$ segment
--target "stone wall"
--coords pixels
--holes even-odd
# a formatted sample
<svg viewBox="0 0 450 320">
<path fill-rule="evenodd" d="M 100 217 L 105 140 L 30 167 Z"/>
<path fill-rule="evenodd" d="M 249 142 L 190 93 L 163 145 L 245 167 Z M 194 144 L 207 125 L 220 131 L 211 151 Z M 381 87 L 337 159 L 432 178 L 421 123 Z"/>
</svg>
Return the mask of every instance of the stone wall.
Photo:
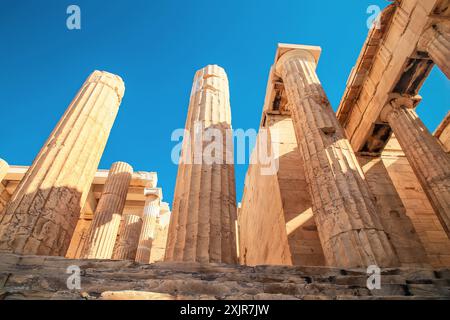
<svg viewBox="0 0 450 320">
<path fill-rule="evenodd" d="M 145 265 L 129 261 L 93 260 L 73 260 L 60 257 L 32 256 L 21 256 L 3 253 L 0 257 L 0 299 L 163 299 L 172 300 L 195 299 L 246 299 L 250 300 L 289 299 L 450 299 L 450 269 L 437 270 L 420 268 L 416 269 L 382 269 L 381 274 L 381 288 L 372 290 L 367 289 L 367 270 L 298 266 L 258 266 L 254 267 L 217 264 L 179 263 L 168 262 Z M 69 266 L 80 268 L 80 289 L 68 290 L 67 285 L 67 278 L 73 274 L 67 271 Z"/>
<path fill-rule="evenodd" d="M 160 215 L 157 220 L 155 234 L 155 238 L 152 243 L 151 253 L 150 260 L 151 263 L 156 262 L 164 261 L 166 245 L 167 243 L 168 232 L 170 216 L 170 212 L 166 212 Z"/>
<path fill-rule="evenodd" d="M 82 214 L 79 219 L 76 227 L 68 250 L 66 254 L 66 258 L 80 258 L 82 254 L 84 245 L 86 241 L 93 216 L 91 215 L 86 215 Z"/>
<path fill-rule="evenodd" d="M 252 265 L 265 263 L 269 264 L 306 265 L 324 265 L 324 257 L 312 214 L 310 197 L 298 149 L 291 118 L 286 115 L 277 115 L 271 114 L 266 117 L 266 125 L 270 130 L 270 136 L 273 150 L 278 149 L 278 171 L 272 175 L 263 175 L 261 169 L 261 165 L 251 165 L 247 174 L 241 210 L 239 215 L 241 263 Z"/>
<path fill-rule="evenodd" d="M 450 240 L 447 236 L 427 197 L 424 192 L 400 146 L 394 136 L 388 142 L 382 155 L 383 162 L 407 211 L 407 215 L 411 220 L 420 239 L 426 251 L 429 262 L 433 267 L 446 267 L 450 266 Z"/>
<path fill-rule="evenodd" d="M 428 266 L 428 258 L 424 248 L 411 220 L 408 215 L 401 199 L 385 167 L 382 157 L 378 156 L 358 156 L 358 160 L 363 171 L 370 190 L 374 198 L 383 228 L 387 233 L 391 243 L 399 259 L 401 266 L 414 267 Z"/>
<path fill-rule="evenodd" d="M 267 115 L 266 124 L 272 132 L 277 131 L 278 135 L 271 135 L 272 145 L 276 144 L 279 149 L 279 169 L 276 175 L 261 175 L 261 165 L 250 165 L 247 173 L 242 204 L 238 218 L 240 230 L 240 262 L 247 265 L 268 264 L 303 265 L 325 265 L 323 255 L 312 214 L 310 199 L 290 117 L 281 115 Z M 434 267 L 450 267 L 450 242 L 394 135 L 389 141 L 381 157 L 357 157 L 364 171 L 372 193 L 377 201 L 377 205 L 383 217 L 383 224 L 390 229 L 390 235 L 403 266 L 422 266 L 429 264 Z M 397 214 L 406 208 L 406 216 Z"/>
</svg>

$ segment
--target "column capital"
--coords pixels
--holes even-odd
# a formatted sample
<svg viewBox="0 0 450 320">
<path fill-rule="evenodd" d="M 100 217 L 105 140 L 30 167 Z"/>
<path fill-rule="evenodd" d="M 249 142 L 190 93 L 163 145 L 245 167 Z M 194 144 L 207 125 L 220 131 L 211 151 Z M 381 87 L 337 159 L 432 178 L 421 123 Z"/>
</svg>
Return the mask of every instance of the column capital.
<svg viewBox="0 0 450 320">
<path fill-rule="evenodd" d="M 383 122 L 388 122 L 388 117 L 391 112 L 399 108 L 403 107 L 409 109 L 415 109 L 422 99 L 421 95 L 412 95 L 396 93 L 391 93 L 388 97 L 388 101 L 380 113 L 380 120 Z"/>
<path fill-rule="evenodd" d="M 313 62 L 316 67 L 321 53 L 321 48 L 318 46 L 301 45 L 289 44 L 278 44 L 278 47 L 275 60 L 275 73 L 279 76 L 281 76 L 284 64 L 287 61 L 294 58 L 303 60 Z"/>
<path fill-rule="evenodd" d="M 152 200 L 158 199 L 162 200 L 162 189 L 160 188 L 145 188 L 144 191 L 144 195 L 146 199 L 151 201 Z"/>
</svg>

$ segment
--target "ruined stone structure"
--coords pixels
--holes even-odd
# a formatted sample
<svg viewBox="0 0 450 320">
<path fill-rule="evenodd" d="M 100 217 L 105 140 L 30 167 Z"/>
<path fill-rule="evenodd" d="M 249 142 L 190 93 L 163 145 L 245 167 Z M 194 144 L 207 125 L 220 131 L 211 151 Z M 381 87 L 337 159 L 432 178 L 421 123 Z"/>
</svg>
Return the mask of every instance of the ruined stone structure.
<svg viewBox="0 0 450 320">
<path fill-rule="evenodd" d="M 24 254 L 64 255 L 69 246 L 81 208 L 85 201 L 91 184 L 124 93 L 124 85 L 121 78 L 110 73 L 95 71 L 88 78 L 53 131 L 12 196 L 0 221 L 0 250 Z"/>
<path fill-rule="evenodd" d="M 139 299 L 363 299 L 408 298 L 450 299 L 450 112 L 432 135 L 414 110 L 420 103 L 419 91 L 434 65 L 449 78 L 450 38 L 450 6 L 448 0 L 398 0 L 382 12 L 379 28 L 373 27 L 350 74 L 341 102 L 334 113 L 316 72 L 321 50 L 318 46 L 279 44 L 270 71 L 257 142 L 246 174 L 244 191 L 240 205 L 236 204 L 230 100 L 227 75 L 220 66 L 209 65 L 196 72 L 190 98 L 171 214 L 168 204 L 163 201 L 155 172 L 134 172 L 130 165 L 118 161 L 108 171 L 96 169 L 124 92 L 124 84 L 117 75 L 96 71 L 89 77 L 35 160 L 31 167 L 10 166 L 0 158 L 0 298 Z M 66 267 L 76 264 L 83 270 L 83 290 L 71 291 L 65 287 Z M 367 268 L 371 264 L 381 268 L 382 289 L 372 290 L 366 286 Z M 261 161 L 261 150 L 268 152 L 270 162 Z"/>
<path fill-rule="evenodd" d="M 157 189 L 160 201 L 162 197 L 161 191 L 157 186 L 157 174 L 153 172 L 133 172 L 128 164 L 121 162 L 114 163 L 110 170 L 100 170 L 96 172 L 85 203 L 81 210 L 70 245 L 64 257 L 75 259 L 87 258 L 123 260 L 135 260 L 139 239 L 141 232 L 146 200 L 146 190 Z M 151 262 L 164 261 L 164 255 L 161 250 L 165 251 L 165 240 L 167 236 L 167 225 L 171 215 L 168 203 L 162 201 L 159 215 L 160 219 L 156 220 L 156 243 L 151 247 L 152 255 Z M 26 174 L 28 167 L 10 166 L 1 185 L 4 189 L 5 198 L 10 198 Z M 109 206 L 105 204 L 105 198 L 121 198 L 122 206 L 118 205 L 118 202 L 108 201 Z M 85 255 L 90 243 L 98 244 L 90 247 L 98 248 L 89 255 Z M 115 217 L 114 231 L 109 228 L 102 230 L 102 226 L 111 227 Z M 106 259 L 103 254 L 107 249 L 108 253 Z M 111 215 L 110 221 L 105 217 Z M 90 238 L 95 241 L 90 242 Z"/>
<path fill-rule="evenodd" d="M 448 43 L 448 29 L 441 23 L 450 16 L 448 1 L 404 1 L 388 6 L 382 14 L 380 29 L 372 28 L 349 78 L 345 92 L 335 117 L 331 109 L 315 72 L 320 48 L 279 44 L 269 79 L 260 130 L 270 130 L 269 148 L 279 152 L 274 155 L 279 165 L 278 173 L 271 176 L 261 174 L 262 164 L 251 164 L 246 177 L 246 185 L 239 214 L 239 242 L 240 262 L 251 265 L 264 264 L 312 265 L 323 264 L 347 267 L 375 261 L 378 265 L 427 266 L 441 267 L 450 265 L 450 241 L 448 237 L 448 224 L 450 188 L 450 159 L 448 153 L 448 115 L 432 136 L 413 110 L 421 99 L 416 95 L 435 63 L 445 74 L 450 54 Z M 358 250 L 363 248 L 365 253 L 358 255 Z M 366 253 L 372 257 L 364 262 Z M 268 200 L 266 194 L 274 195 Z"/>
</svg>

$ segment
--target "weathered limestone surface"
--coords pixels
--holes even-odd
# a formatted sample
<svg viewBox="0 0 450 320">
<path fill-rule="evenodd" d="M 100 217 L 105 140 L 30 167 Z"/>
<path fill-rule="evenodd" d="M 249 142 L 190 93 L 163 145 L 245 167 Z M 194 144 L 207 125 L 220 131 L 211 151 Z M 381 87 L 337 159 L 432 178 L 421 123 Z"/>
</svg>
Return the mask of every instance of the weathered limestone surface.
<svg viewBox="0 0 450 320">
<path fill-rule="evenodd" d="M 381 158 L 392 182 L 406 210 L 407 215 L 410 219 L 425 249 L 428 258 L 428 262 L 435 268 L 450 267 L 450 240 L 447 236 L 425 193 L 398 142 L 394 134 L 392 135 L 382 153 Z"/>
<path fill-rule="evenodd" d="M 381 157 L 362 156 L 358 156 L 358 160 L 363 170 L 370 189 L 376 200 L 376 205 L 380 216 L 380 220 L 400 261 L 400 265 L 404 267 L 419 267 L 430 266 L 425 249 L 417 233 L 411 220 L 406 213 L 406 209 L 390 177 Z"/>
<path fill-rule="evenodd" d="M 125 213 L 122 221 L 120 226 L 119 237 L 116 243 L 113 255 L 113 260 L 134 260 L 136 256 L 137 249 L 138 247 L 139 237 L 142 227 L 142 219 L 140 216 L 132 214 L 127 214 Z"/>
<path fill-rule="evenodd" d="M 84 250 L 84 246 L 88 239 L 90 229 L 93 219 L 93 215 L 88 215 L 82 214 L 79 219 L 71 240 L 69 248 L 65 256 L 66 258 L 75 259 L 79 259 L 83 258 Z"/>
<path fill-rule="evenodd" d="M 124 162 L 116 162 L 111 165 L 108 177 L 104 186 L 103 191 L 97 206 L 89 232 L 87 240 L 84 246 L 84 258 L 91 259 L 111 259 L 119 228 L 122 215 L 133 170 L 131 166 Z"/>
<path fill-rule="evenodd" d="M 9 167 L 8 163 L 4 160 L 0 158 L 0 181 L 1 183 L 3 179 L 6 175 L 8 171 Z"/>
<path fill-rule="evenodd" d="M 66 111 L 15 191 L 0 221 L 0 250 L 25 254 L 54 255 L 64 256 L 69 246 L 73 232 L 93 179 L 124 93 L 124 84 L 120 77 L 106 72 L 95 71 L 88 78 Z"/>
<path fill-rule="evenodd" d="M 221 67 L 214 65 L 210 65 L 196 72 L 192 89 L 186 125 L 186 129 L 191 135 L 192 144 L 189 139 L 184 138 L 176 185 L 165 260 L 174 261 L 220 262 L 236 263 L 235 225 L 236 217 L 236 205 L 234 167 L 230 162 L 233 158 L 233 144 L 230 140 L 231 116 L 227 75 Z M 222 141 L 214 134 L 209 141 L 205 136 L 213 130 L 221 133 Z M 212 146 L 222 146 L 222 153 L 216 148 L 213 153 L 209 154 L 206 149 Z M 198 132 L 199 128 L 204 128 L 204 140 Z M 197 151 L 198 144 L 205 152 Z M 210 155 L 214 158 L 208 159 Z"/>
<path fill-rule="evenodd" d="M 264 175 L 260 173 L 267 166 L 255 160 L 258 153 L 257 147 L 260 145 L 261 136 L 259 134 L 257 142 L 251 156 L 252 161 L 249 165 L 245 179 L 245 187 L 243 193 L 241 207 L 238 215 L 239 237 L 239 262 L 246 265 L 269 264 L 288 265 L 292 265 L 292 259 L 286 231 L 286 224 L 283 212 L 281 193 L 276 174 Z"/>
<path fill-rule="evenodd" d="M 168 231 L 169 226 L 170 222 L 171 214 L 168 203 L 162 201 L 160 209 L 159 215 L 156 222 L 155 233 L 155 237 L 152 243 L 151 253 L 150 258 L 150 263 L 164 261 L 167 241 Z"/>
<path fill-rule="evenodd" d="M 450 111 L 449 111 L 434 133 L 434 135 L 441 143 L 444 149 L 447 153 L 450 153 Z"/>
<path fill-rule="evenodd" d="M 2 182 L 8 171 L 9 167 L 8 163 L 4 160 L 0 158 L 0 218 L 3 212 L 3 211 L 6 206 L 8 201 L 9 201 L 10 197 L 5 188 L 5 186 Z"/>
<path fill-rule="evenodd" d="M 5 186 L 1 181 L 0 184 L 0 218 L 5 208 L 11 197 L 7 190 Z"/>
<path fill-rule="evenodd" d="M 312 199 L 313 210 L 327 265 L 346 267 L 359 267 L 371 265 L 390 266 L 398 264 L 398 259 L 380 222 L 378 214 L 363 174 L 351 147 L 338 122 L 315 72 L 317 58 L 313 54 L 317 51 L 317 47 L 301 47 L 283 54 L 276 64 L 277 73 L 282 77 L 286 89 L 298 142 Z"/>
<path fill-rule="evenodd" d="M 155 235 L 157 220 L 159 216 L 160 209 L 161 193 L 159 189 L 155 189 L 153 190 L 147 190 L 146 197 L 147 197 L 144 209 L 142 220 L 143 220 L 142 227 L 139 238 L 137 251 L 135 259 L 136 262 L 145 263 L 149 263 L 151 255 L 153 240 L 155 239 Z"/>
<path fill-rule="evenodd" d="M 424 33 L 422 37 L 421 41 L 419 41 L 419 49 L 427 52 L 433 61 L 442 71 L 450 80 L 450 21 L 442 21 L 429 27 Z"/>
<path fill-rule="evenodd" d="M 253 267 L 219 264 L 206 264 L 181 262 L 166 262 L 144 265 L 129 261 L 87 260 L 73 260 L 60 257 L 28 256 L 20 256 L 12 254 L 2 254 L 0 258 L 0 299 L 12 300 L 17 299 L 145 299 L 195 299 L 246 299 L 250 300 L 271 299 L 279 300 L 286 299 L 420 299 L 450 299 L 450 269 L 403 268 L 399 269 L 389 268 L 381 270 L 381 289 L 369 290 L 366 285 L 368 276 L 365 269 L 342 269 L 326 267 L 259 266 Z M 67 266 L 79 266 L 81 273 L 80 290 L 68 290 L 67 285 L 67 278 L 73 274 L 67 273 Z"/>
<path fill-rule="evenodd" d="M 270 154 L 273 154 L 278 166 L 278 170 L 268 175 L 263 173 L 273 164 L 255 161 L 259 151 L 258 147 L 261 136 L 258 137 L 258 143 L 252 154 L 252 162 L 247 173 L 242 204 L 238 217 L 239 227 L 240 263 L 249 265 L 268 264 L 307 265 L 325 265 L 324 257 L 311 209 L 311 200 L 290 115 L 286 114 L 276 114 L 274 110 L 266 114 L 262 130 L 269 129 L 268 142 L 272 147 Z M 270 150 L 271 146 L 263 146 Z"/>
<path fill-rule="evenodd" d="M 450 237 L 450 155 L 445 152 L 437 140 L 428 130 L 419 118 L 413 109 L 414 105 L 414 101 L 407 97 L 394 97 L 382 113 L 382 120 L 387 121 L 394 132 L 419 181 L 428 197 L 448 236 Z"/>
</svg>

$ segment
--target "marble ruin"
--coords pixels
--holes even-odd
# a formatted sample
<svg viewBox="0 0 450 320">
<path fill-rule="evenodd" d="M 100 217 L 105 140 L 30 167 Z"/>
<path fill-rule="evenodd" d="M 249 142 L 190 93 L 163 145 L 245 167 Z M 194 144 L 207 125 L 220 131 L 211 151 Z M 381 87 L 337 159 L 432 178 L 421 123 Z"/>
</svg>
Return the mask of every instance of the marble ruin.
<svg viewBox="0 0 450 320">
<path fill-rule="evenodd" d="M 251 163 L 246 174 L 244 192 L 239 205 L 236 198 L 231 127 L 230 96 L 226 71 L 217 65 L 209 65 L 195 72 L 187 113 L 186 128 L 190 138 L 183 141 L 172 209 L 164 202 L 155 172 L 136 172 L 125 162 L 115 162 L 108 171 L 97 168 L 125 91 L 121 77 L 97 70 L 88 77 L 30 167 L 15 166 L 0 158 L 0 273 L 23 274 L 28 260 L 56 264 L 51 266 L 56 271 L 75 261 L 89 270 L 89 264 L 110 270 L 87 284 L 103 288 L 102 298 L 273 298 L 401 296 L 450 297 L 450 112 L 432 134 L 414 110 L 424 98 L 417 94 L 434 66 L 450 78 L 450 5 L 448 0 L 402 0 L 391 4 L 382 13 L 379 27 L 371 29 L 349 78 L 339 106 L 334 113 L 316 71 L 322 49 L 318 46 L 279 44 L 270 71 L 260 125 L 259 141 L 263 130 L 268 130 L 267 150 L 277 150 L 278 170 L 272 174 L 262 174 L 262 164 Z M 354 290 L 357 274 L 372 264 L 398 275 L 382 293 L 374 294 L 361 286 Z M 146 288 L 131 278 L 116 289 L 102 281 L 116 271 L 119 275 L 139 265 L 157 263 L 137 277 L 152 277 Z M 17 290 L 27 297 L 47 297 L 43 286 L 41 295 L 17 288 L 21 282 L 13 277 L 0 286 L 0 293 L 13 297 Z M 181 284 L 176 272 L 181 272 L 216 274 L 213 281 L 186 279 Z M 208 161 L 196 148 L 205 149 L 212 141 L 222 150 L 212 156 L 225 162 Z M 200 131 L 215 129 L 227 138 L 221 141 L 205 140 Z M 293 280 L 295 276 L 313 281 L 312 286 L 301 286 Z M 57 297 L 64 297 L 63 288 L 52 288 Z M 325 286 L 320 275 L 334 275 Z M 340 277 L 353 270 L 348 278 Z M 231 274 L 223 280 L 223 272 Z"/>
</svg>

